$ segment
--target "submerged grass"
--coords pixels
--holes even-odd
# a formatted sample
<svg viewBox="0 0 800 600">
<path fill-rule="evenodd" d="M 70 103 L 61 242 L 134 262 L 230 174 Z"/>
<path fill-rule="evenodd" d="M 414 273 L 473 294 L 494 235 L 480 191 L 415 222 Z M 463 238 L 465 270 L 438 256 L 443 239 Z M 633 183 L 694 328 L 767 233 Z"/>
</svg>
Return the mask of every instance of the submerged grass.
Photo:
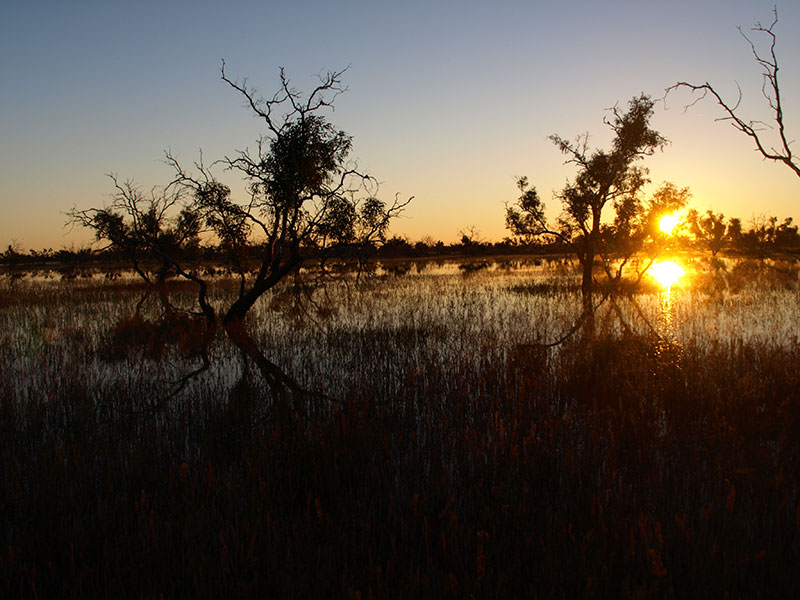
<svg viewBox="0 0 800 600">
<path fill-rule="evenodd" d="M 269 311 L 266 301 L 255 315 L 262 345 L 306 384 L 336 393 L 343 402 L 291 414 L 273 408 L 260 380 L 244 371 L 223 339 L 214 350 L 220 367 L 198 379 L 163 412 L 134 414 L 134 410 L 162 392 L 185 365 L 179 351 L 154 359 L 141 350 L 114 363 L 99 358 L 114 338 L 114 320 L 128 316 L 137 296 L 108 289 L 122 283 L 62 282 L 46 293 L 34 286 L 3 305 L 3 345 L 0 393 L 0 597 L 475 597 L 492 598 L 791 597 L 800 582 L 800 391 L 798 340 L 780 339 L 798 303 L 781 285 L 768 292 L 767 310 L 777 314 L 755 334 L 715 335 L 713 325 L 726 314 L 763 309 L 742 295 L 766 292 L 759 284 L 724 296 L 721 303 L 684 291 L 670 308 L 679 324 L 671 336 L 657 336 L 663 299 L 651 293 L 628 299 L 603 319 L 628 319 L 631 331 L 610 324 L 596 340 L 573 339 L 549 351 L 536 344 L 568 326 L 580 302 L 573 293 L 514 289 L 563 276 L 544 265 L 533 269 L 427 272 L 378 281 L 367 290 L 338 296 L 339 311 L 317 326 L 301 326 Z M 23 331 L 14 326 L 25 315 Z"/>
</svg>

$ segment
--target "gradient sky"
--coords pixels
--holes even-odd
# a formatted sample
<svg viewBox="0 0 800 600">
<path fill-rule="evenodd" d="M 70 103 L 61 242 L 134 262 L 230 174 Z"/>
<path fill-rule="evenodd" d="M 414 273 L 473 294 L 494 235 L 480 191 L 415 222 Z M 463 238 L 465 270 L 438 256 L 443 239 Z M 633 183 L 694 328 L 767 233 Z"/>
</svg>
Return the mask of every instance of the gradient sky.
<svg viewBox="0 0 800 600">
<path fill-rule="evenodd" d="M 392 231 L 416 240 L 427 234 L 450 243 L 462 228 L 474 225 L 487 240 L 504 238 L 504 203 L 516 199 L 515 176 L 526 174 L 545 200 L 551 217 L 561 210 L 552 196 L 574 173 L 547 137 L 554 132 L 569 138 L 588 131 L 593 143 L 604 148 L 611 138 L 602 122 L 605 109 L 643 92 L 659 98 L 674 81 L 709 82 L 734 99 L 737 80 L 744 91 L 743 114 L 752 119 L 768 119 L 760 91 L 761 75 L 736 27 L 771 22 L 773 2 L 757 0 L 450 2 L 314 2 L 96 1 L 54 2 L 7 0 L 0 9 L 0 201 L 0 250 L 14 240 L 23 250 L 80 246 L 92 240 L 89 232 L 66 230 L 64 213 L 73 207 L 101 206 L 113 191 L 106 172 L 134 179 L 146 188 L 168 182 L 172 172 L 163 163 L 164 150 L 170 148 L 185 164 L 195 160 L 201 147 L 207 162 L 253 144 L 262 129 L 237 94 L 218 78 L 222 57 L 232 78 L 245 77 L 267 96 L 275 90 L 280 65 L 299 89 L 311 89 L 319 72 L 351 66 L 344 79 L 350 91 L 338 99 L 332 122 L 354 136 L 354 157 L 382 183 L 381 196 L 415 196 L 414 202 Z M 654 186 L 666 180 L 692 189 L 695 207 L 749 220 L 763 214 L 800 217 L 800 180 L 785 167 L 762 161 L 747 138 L 719 121 L 721 112 L 709 99 L 684 112 L 690 97 L 681 92 L 657 106 L 652 125 L 672 141 L 664 152 L 647 161 Z M 778 47 L 788 130 L 800 135 L 800 2 L 779 3 Z"/>
</svg>

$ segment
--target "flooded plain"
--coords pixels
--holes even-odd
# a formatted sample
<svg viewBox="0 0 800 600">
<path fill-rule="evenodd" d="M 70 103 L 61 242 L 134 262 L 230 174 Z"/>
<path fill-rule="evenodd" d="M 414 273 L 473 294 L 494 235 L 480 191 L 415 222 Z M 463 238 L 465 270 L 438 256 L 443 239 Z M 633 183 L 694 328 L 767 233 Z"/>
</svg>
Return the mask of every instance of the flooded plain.
<svg viewBox="0 0 800 600">
<path fill-rule="evenodd" d="M 539 349 L 543 361 L 558 361 L 561 344 L 580 335 L 575 329 L 581 306 L 578 264 L 569 258 L 517 258 L 483 260 L 394 262 L 379 266 L 370 278 L 343 278 L 315 292 L 313 305 L 298 311 L 281 288 L 265 296 L 248 316 L 251 329 L 265 355 L 306 386 L 334 395 L 380 386 L 386 394 L 395 393 L 407 374 L 433 365 L 443 374 L 511 360 L 522 349 Z M 145 289 L 133 274 L 109 276 L 98 273 L 67 279 L 48 274 L 36 273 L 3 282 L 0 309 L 0 355 L 17 399 L 47 394 L 61 370 L 80 371 L 80 379 L 100 394 L 105 386 L 166 386 L 192 368 L 193 358 L 168 347 L 155 359 L 131 340 L 131 346 L 110 353 L 115 325 L 135 313 Z M 769 348 L 790 348 L 800 343 L 800 300 L 797 293 L 799 268 L 794 261 L 730 258 L 713 263 L 701 257 L 679 257 L 666 282 L 654 267 L 637 285 L 611 290 L 598 275 L 595 319 L 597 335 L 611 340 L 633 335 L 697 352 L 747 345 Z M 228 389 L 241 378 L 243 364 L 221 332 L 212 350 L 212 367 L 187 389 L 190 394 L 209 387 Z M 212 280 L 212 300 L 221 306 L 232 299 L 236 284 L 217 273 Z M 179 304 L 191 307 L 193 287 L 182 283 L 172 291 Z M 140 309 L 145 316 L 156 317 L 159 304 L 147 300 Z"/>
<path fill-rule="evenodd" d="M 216 577 L 211 596 L 223 595 L 245 581 L 258 597 L 293 597 L 298 581 L 339 582 L 342 598 L 355 589 L 401 590 L 397 597 L 446 597 L 436 582 L 446 578 L 478 597 L 675 597 L 675 590 L 691 589 L 706 597 L 788 597 L 798 586 L 797 516 L 800 512 L 798 270 L 795 261 L 728 258 L 723 262 L 680 256 L 670 277 L 608 287 L 598 275 L 593 337 L 583 336 L 578 265 L 565 259 L 521 258 L 385 263 L 368 278 L 345 275 L 313 293 L 314 305 L 298 307 L 287 287 L 264 296 L 247 318 L 261 351 L 309 393 L 291 407 L 275 398 L 259 373 L 219 330 L 210 349 L 210 368 L 186 380 L 200 366 L 192 318 L 163 317 L 158 299 L 130 274 L 65 277 L 44 273 L 2 280 L 0 299 L 0 566 L 12 590 L 49 590 L 39 596 L 95 595 L 111 581 L 145 581 L 154 592 L 184 590 L 188 578 L 207 591 L 206 577 Z M 218 311 L 237 296 L 236 280 L 216 272 L 207 274 Z M 177 307 L 192 306 L 194 286 L 173 280 L 168 289 Z M 309 597 L 331 595 L 323 586 Z"/>
</svg>

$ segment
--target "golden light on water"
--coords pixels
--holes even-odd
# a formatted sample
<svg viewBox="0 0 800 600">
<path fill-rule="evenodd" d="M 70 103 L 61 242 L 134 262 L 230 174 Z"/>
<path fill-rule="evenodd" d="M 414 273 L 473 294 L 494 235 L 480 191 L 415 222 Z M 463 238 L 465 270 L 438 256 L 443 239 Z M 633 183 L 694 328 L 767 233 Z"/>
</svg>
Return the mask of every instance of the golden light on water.
<svg viewBox="0 0 800 600">
<path fill-rule="evenodd" d="M 664 233 L 668 235 L 672 235 L 673 231 L 678 224 L 681 219 L 675 214 L 668 214 L 661 217 L 659 221 L 659 229 Z"/>
<path fill-rule="evenodd" d="M 662 287 L 667 288 L 671 286 L 679 280 L 684 275 L 685 271 L 681 266 L 673 261 L 659 261 L 652 265 L 650 269 L 651 276 L 657 280 Z"/>
</svg>

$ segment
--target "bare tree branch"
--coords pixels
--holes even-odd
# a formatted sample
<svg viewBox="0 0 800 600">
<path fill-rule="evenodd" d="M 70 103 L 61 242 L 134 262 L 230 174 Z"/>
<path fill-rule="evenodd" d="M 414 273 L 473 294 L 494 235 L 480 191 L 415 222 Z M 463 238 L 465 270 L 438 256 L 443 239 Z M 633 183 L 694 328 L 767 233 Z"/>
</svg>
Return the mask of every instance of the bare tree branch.
<svg viewBox="0 0 800 600">
<path fill-rule="evenodd" d="M 783 163 L 800 178 L 800 166 L 791 148 L 792 140 L 788 139 L 785 129 L 783 103 L 778 75 L 779 65 L 776 50 L 777 39 L 774 28 L 778 22 L 777 8 L 773 10 L 773 21 L 767 27 L 758 22 L 750 31 L 765 35 L 768 41 L 768 50 L 766 54 L 759 51 L 752 39 L 739 28 L 740 33 L 750 46 L 755 61 L 762 69 L 762 92 L 773 115 L 773 126 L 768 125 L 762 121 L 745 119 L 738 113 L 743 93 L 737 82 L 738 95 L 735 103 L 727 102 L 708 81 L 702 84 L 694 84 L 683 81 L 677 83 L 666 89 L 664 100 L 673 91 L 682 88 L 688 89 L 692 93 L 699 94 L 697 98 L 686 106 L 685 110 L 711 95 L 727 115 L 716 120 L 729 122 L 733 127 L 750 138 L 763 159 Z M 777 128 L 778 148 L 769 143 L 762 134 L 767 129 Z"/>
</svg>

